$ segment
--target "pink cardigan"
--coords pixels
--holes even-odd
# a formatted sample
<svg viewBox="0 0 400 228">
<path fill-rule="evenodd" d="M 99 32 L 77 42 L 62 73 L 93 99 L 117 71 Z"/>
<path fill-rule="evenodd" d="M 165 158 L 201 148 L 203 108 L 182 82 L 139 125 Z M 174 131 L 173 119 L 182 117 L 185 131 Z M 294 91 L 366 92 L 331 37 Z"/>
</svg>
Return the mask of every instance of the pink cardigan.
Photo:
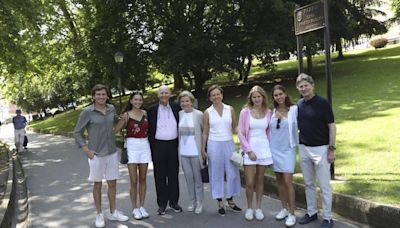
<svg viewBox="0 0 400 228">
<path fill-rule="evenodd" d="M 241 147 L 241 148 L 244 152 L 248 153 L 253 150 L 252 149 L 250 145 L 249 136 L 250 126 L 249 126 L 251 111 L 250 109 L 246 107 L 246 108 L 242 109 L 240 113 L 239 119 L 238 130 L 238 136 L 240 141 Z M 266 115 L 267 115 L 267 119 L 266 132 L 268 140 L 270 140 L 270 133 L 269 124 L 272 114 L 272 113 L 268 108 Z"/>
</svg>

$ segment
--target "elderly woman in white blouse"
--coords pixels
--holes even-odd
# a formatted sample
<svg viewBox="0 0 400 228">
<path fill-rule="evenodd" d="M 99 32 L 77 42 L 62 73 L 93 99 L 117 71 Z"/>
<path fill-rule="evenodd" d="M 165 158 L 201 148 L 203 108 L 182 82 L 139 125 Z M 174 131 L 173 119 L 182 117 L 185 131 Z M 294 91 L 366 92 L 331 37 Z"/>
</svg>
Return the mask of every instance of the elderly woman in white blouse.
<svg viewBox="0 0 400 228">
<path fill-rule="evenodd" d="M 199 215 L 202 211 L 202 201 L 204 197 L 203 185 L 200 171 L 203 165 L 203 160 L 201 154 L 201 147 L 203 123 L 203 112 L 193 108 L 193 103 L 195 99 L 192 93 L 188 91 L 182 91 L 178 97 L 178 102 L 182 109 L 179 113 L 179 150 L 182 167 L 185 177 L 189 194 L 191 200 L 187 208 L 188 211 L 193 211 Z"/>
</svg>

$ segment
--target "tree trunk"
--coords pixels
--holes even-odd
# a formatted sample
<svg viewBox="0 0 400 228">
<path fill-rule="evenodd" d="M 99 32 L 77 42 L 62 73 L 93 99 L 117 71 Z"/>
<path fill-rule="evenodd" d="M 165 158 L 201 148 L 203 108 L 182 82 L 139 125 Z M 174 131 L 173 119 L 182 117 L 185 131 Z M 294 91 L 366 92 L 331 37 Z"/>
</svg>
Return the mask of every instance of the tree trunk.
<svg viewBox="0 0 400 228">
<path fill-rule="evenodd" d="M 250 55 L 247 57 L 248 61 L 245 72 L 243 80 L 243 82 L 247 82 L 248 81 L 248 77 L 251 69 L 252 63 L 253 58 L 252 55 Z"/>
<path fill-rule="evenodd" d="M 174 90 L 181 89 L 183 89 L 184 86 L 183 79 L 182 75 L 178 73 L 175 73 L 174 76 Z"/>
<path fill-rule="evenodd" d="M 239 72 L 239 76 L 238 80 L 241 81 L 243 80 L 243 72 L 244 58 L 242 58 L 239 63 L 238 67 L 237 68 L 238 74 Z"/>
<path fill-rule="evenodd" d="M 313 66 L 312 59 L 312 55 L 310 50 L 308 50 L 306 51 L 307 65 L 307 73 L 310 75 L 312 75 Z"/>
<path fill-rule="evenodd" d="M 340 59 L 344 59 L 342 44 L 340 37 L 337 41 L 336 39 L 336 48 L 338 52 L 338 56 L 337 59 L 342 60 Z"/>
</svg>

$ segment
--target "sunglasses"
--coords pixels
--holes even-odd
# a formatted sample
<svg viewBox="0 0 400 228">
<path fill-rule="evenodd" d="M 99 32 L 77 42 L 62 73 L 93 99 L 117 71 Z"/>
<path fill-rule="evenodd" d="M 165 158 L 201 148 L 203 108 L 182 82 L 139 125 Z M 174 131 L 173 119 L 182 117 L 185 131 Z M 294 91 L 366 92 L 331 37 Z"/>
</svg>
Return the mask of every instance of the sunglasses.
<svg viewBox="0 0 400 228">
<path fill-rule="evenodd" d="M 141 90 L 133 90 L 132 92 L 134 95 L 139 94 L 139 95 L 143 95 L 143 91 Z"/>
<path fill-rule="evenodd" d="M 276 129 L 280 129 L 281 118 L 277 119 L 277 122 Z"/>
</svg>

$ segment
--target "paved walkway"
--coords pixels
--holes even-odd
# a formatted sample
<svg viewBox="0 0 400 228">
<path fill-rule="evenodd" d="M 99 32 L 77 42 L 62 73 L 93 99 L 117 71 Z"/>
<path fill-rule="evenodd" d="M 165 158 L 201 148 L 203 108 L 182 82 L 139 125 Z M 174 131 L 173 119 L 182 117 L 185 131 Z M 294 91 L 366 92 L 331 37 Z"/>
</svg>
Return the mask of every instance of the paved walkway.
<svg viewBox="0 0 400 228">
<path fill-rule="evenodd" d="M 89 170 L 86 158 L 81 150 L 77 148 L 73 139 L 61 136 L 46 134 L 40 134 L 29 132 L 29 150 L 21 154 L 23 164 L 27 178 L 29 193 L 30 215 L 30 227 L 94 227 L 95 210 L 92 198 L 91 185 L 87 180 Z M 191 212 L 176 213 L 168 209 L 166 216 L 158 216 L 156 212 L 157 208 L 153 172 L 151 165 L 148 174 L 148 188 L 145 206 L 151 218 L 139 221 L 132 218 L 127 222 L 112 222 L 106 221 L 106 227 L 167 227 L 175 228 L 184 227 L 222 227 L 285 227 L 283 222 L 275 221 L 274 216 L 280 209 L 280 203 L 275 199 L 264 196 L 262 207 L 266 217 L 263 222 L 255 221 L 249 222 L 244 219 L 244 212 L 238 214 L 229 210 L 224 218 L 217 214 L 216 202 L 210 198 L 209 185 L 205 185 L 205 192 L 204 211 L 199 216 Z M 128 193 L 129 181 L 126 165 L 120 165 L 120 179 L 117 186 L 117 208 L 129 216 L 132 210 Z M 0 140 L 13 145 L 13 128 L 9 125 L 3 125 L 0 130 Z M 189 201 L 183 175 L 181 171 L 180 176 L 180 184 L 181 194 L 179 203 L 185 209 Z M 347 222 L 341 221 L 335 221 L 335 228 L 358 227 Z M 244 190 L 242 187 L 242 196 L 235 201 L 244 209 L 246 204 Z M 103 212 L 108 211 L 108 202 L 105 188 L 103 188 Z M 321 220 L 307 225 L 295 225 L 300 228 L 310 228 L 319 227 Z M 304 210 L 299 210 L 295 212 L 298 218 L 304 215 Z"/>
</svg>

